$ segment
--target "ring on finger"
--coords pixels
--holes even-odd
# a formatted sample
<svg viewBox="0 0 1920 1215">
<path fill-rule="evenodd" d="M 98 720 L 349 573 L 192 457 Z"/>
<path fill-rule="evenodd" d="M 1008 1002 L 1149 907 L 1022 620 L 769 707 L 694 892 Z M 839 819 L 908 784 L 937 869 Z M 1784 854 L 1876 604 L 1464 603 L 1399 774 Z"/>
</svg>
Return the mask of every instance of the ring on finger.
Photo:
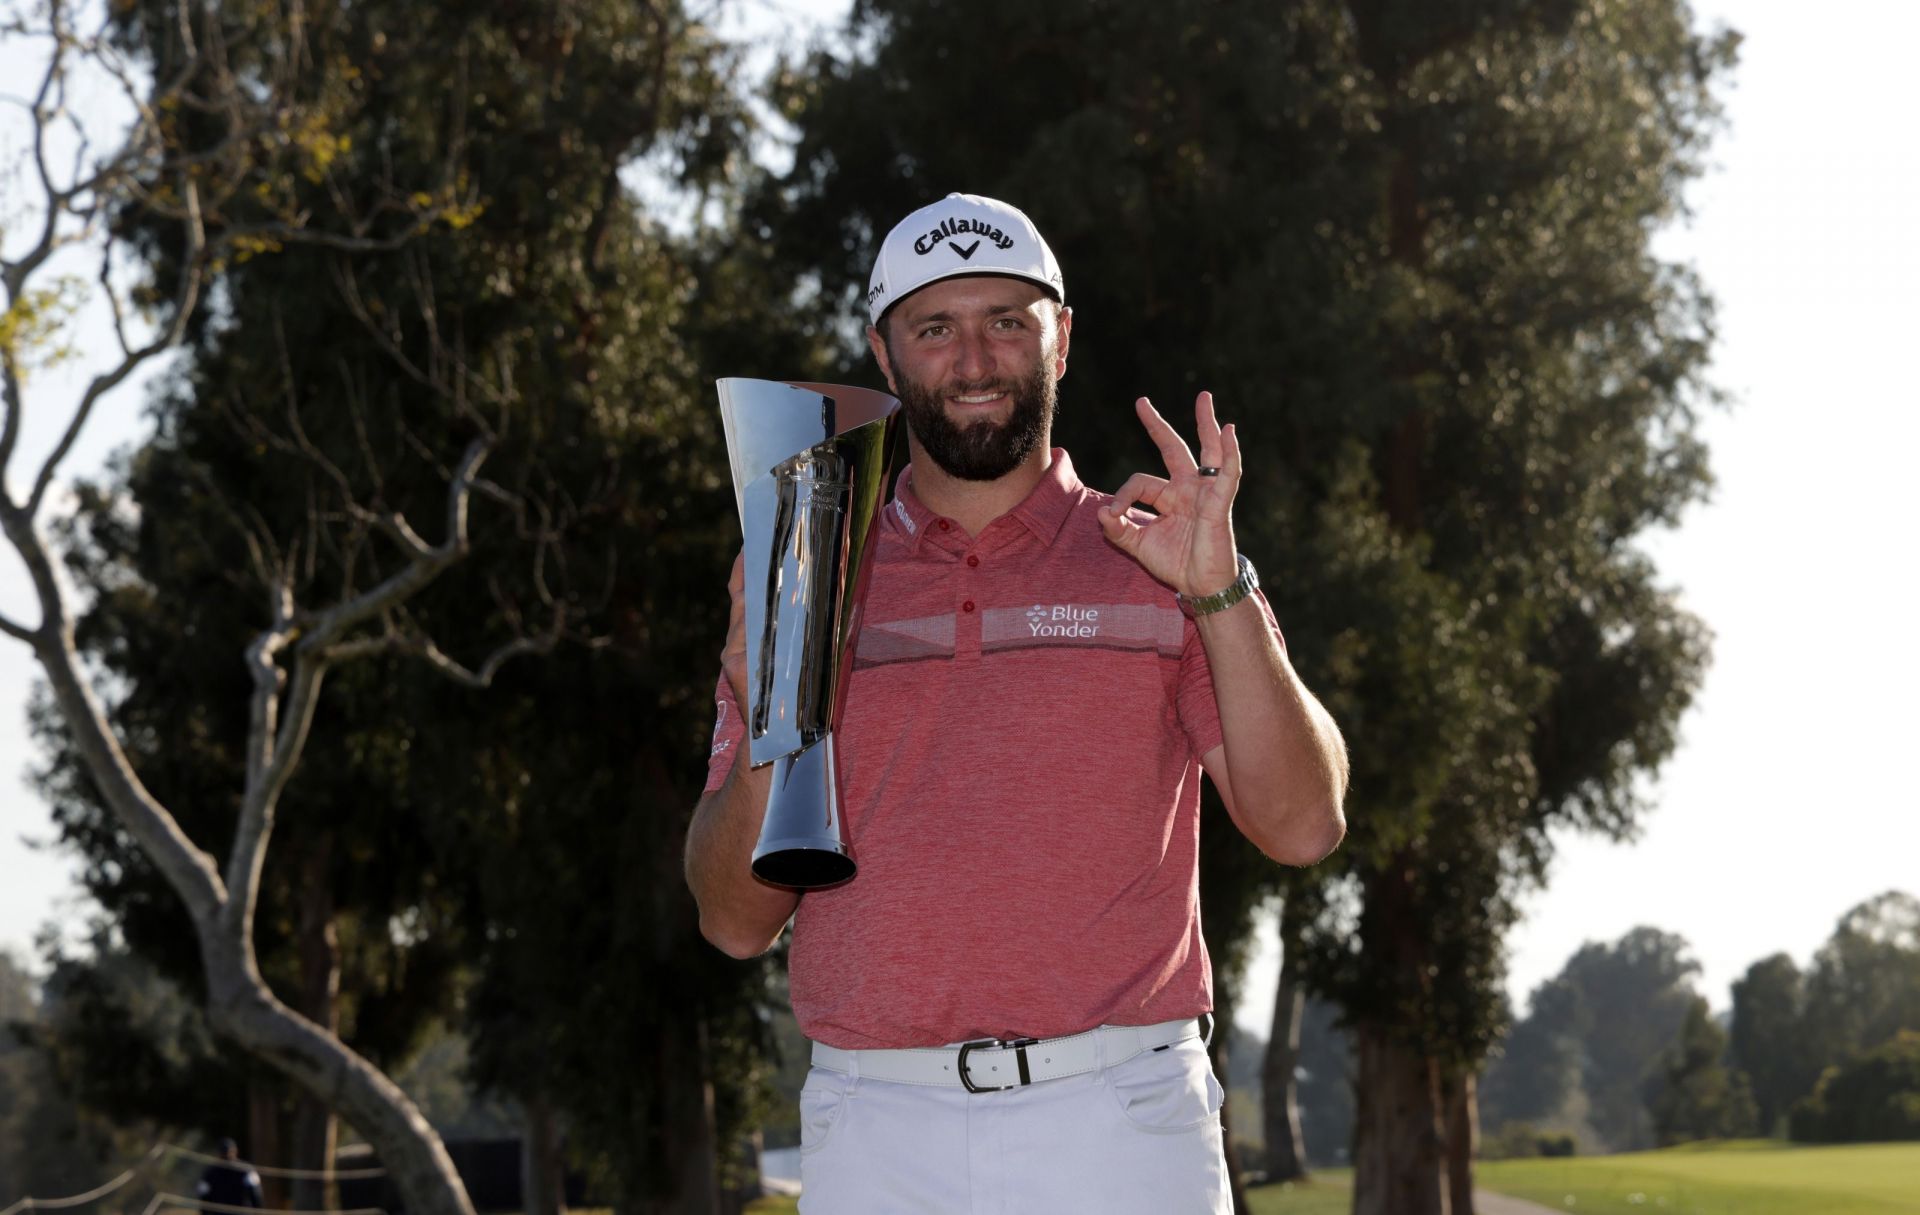
<svg viewBox="0 0 1920 1215">
<path fill-rule="evenodd" d="M 1221 469 L 1216 466 L 1203 466 L 1198 467 L 1196 471 L 1199 476 L 1208 477 L 1216 477 L 1220 475 Z"/>
</svg>

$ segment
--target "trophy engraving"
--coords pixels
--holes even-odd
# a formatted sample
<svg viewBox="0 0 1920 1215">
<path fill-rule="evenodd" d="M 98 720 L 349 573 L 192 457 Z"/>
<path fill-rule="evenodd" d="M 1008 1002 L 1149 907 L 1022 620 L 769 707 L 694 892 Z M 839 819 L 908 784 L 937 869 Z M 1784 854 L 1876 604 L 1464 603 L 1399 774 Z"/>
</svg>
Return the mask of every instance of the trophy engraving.
<svg viewBox="0 0 1920 1215">
<path fill-rule="evenodd" d="M 892 474 L 899 403 L 884 393 L 845 386 L 728 378 L 717 383 L 743 537 L 748 681 L 748 761 L 755 766 L 776 765 L 762 831 L 752 862 L 755 875 L 773 884 L 808 890 L 841 883 L 853 877 L 855 865 L 845 834 L 833 737 L 846 689 L 879 517 Z"/>
</svg>

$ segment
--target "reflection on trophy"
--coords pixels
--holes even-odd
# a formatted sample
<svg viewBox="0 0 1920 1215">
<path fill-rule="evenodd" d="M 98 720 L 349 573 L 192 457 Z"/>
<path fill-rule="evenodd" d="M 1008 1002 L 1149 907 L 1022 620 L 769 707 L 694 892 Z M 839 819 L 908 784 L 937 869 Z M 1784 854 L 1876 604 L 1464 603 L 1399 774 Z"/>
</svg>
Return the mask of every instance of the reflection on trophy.
<svg viewBox="0 0 1920 1215">
<path fill-rule="evenodd" d="M 800 890 L 835 885 L 852 878 L 856 867 L 845 837 L 833 736 L 847 686 L 881 508 L 891 479 L 899 402 L 884 393 L 846 386 L 730 378 L 718 381 L 718 393 L 744 541 L 748 759 L 753 766 L 776 765 L 764 823 L 751 867 L 763 881 Z"/>
</svg>

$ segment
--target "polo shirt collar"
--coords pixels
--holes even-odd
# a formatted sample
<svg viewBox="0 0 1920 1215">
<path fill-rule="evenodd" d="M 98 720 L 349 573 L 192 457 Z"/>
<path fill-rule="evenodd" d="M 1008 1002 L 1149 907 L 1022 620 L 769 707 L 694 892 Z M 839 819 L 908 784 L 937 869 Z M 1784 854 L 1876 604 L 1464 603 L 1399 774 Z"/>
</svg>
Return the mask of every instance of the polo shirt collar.
<svg viewBox="0 0 1920 1215">
<path fill-rule="evenodd" d="M 1050 545 L 1064 526 L 1084 487 L 1076 476 L 1068 453 L 1062 448 L 1051 448 L 1050 465 L 1027 497 L 1006 514 L 1025 527 L 1044 545 Z M 906 536 L 911 550 L 917 553 L 924 538 L 939 518 L 912 491 L 912 467 L 909 463 L 897 477 L 893 504 L 889 509 L 889 525 Z"/>
</svg>

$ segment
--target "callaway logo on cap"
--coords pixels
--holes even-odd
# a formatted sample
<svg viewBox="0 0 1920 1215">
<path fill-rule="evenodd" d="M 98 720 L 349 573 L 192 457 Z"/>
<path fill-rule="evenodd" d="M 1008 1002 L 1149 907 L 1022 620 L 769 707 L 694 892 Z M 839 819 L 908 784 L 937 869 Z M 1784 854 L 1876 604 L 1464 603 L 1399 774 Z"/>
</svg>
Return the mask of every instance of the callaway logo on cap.
<svg viewBox="0 0 1920 1215">
<path fill-rule="evenodd" d="M 1009 275 L 1035 282 L 1064 303 L 1064 280 L 1055 258 L 1031 220 L 1021 211 L 999 200 L 955 192 L 939 202 L 911 213 L 887 235 L 873 269 L 868 294 L 870 317 L 876 325 L 889 308 L 917 289 L 944 278 L 980 274 Z"/>
</svg>

